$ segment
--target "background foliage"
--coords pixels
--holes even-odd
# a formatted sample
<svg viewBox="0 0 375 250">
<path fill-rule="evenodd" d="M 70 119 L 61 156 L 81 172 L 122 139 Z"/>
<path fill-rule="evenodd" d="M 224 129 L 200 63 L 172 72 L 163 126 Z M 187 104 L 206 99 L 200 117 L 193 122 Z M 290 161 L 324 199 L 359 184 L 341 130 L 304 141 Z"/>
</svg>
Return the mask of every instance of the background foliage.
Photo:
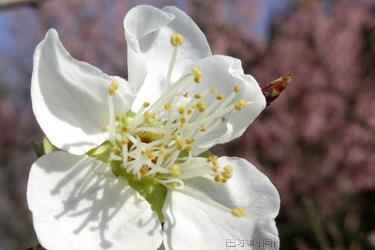
<svg viewBox="0 0 375 250">
<path fill-rule="evenodd" d="M 336 0 L 266 0 L 215 0 L 207 1 L 199 0 L 153 1 L 45 0 L 1 6 L 0 15 L 0 238 L 0 249 L 23 249 L 36 244 L 26 200 L 26 185 L 30 166 L 36 158 L 32 148 L 32 140 L 41 141 L 42 135 L 32 114 L 29 93 L 33 50 L 48 28 L 53 27 L 58 30 L 64 44 L 75 57 L 89 62 L 101 68 L 108 73 L 126 77 L 126 48 L 123 35 L 122 19 L 127 10 L 136 4 L 149 3 L 159 6 L 170 4 L 176 5 L 188 12 L 205 32 L 214 53 L 230 55 L 241 59 L 246 72 L 251 73 L 263 86 L 279 76 L 290 73 L 294 74 L 294 82 L 260 117 L 250 128 L 243 137 L 229 144 L 214 148 L 217 153 L 243 157 L 251 161 L 269 176 L 280 192 L 282 205 L 278 221 L 282 249 L 375 249 L 375 38 L 375 12 L 374 1 Z"/>
</svg>

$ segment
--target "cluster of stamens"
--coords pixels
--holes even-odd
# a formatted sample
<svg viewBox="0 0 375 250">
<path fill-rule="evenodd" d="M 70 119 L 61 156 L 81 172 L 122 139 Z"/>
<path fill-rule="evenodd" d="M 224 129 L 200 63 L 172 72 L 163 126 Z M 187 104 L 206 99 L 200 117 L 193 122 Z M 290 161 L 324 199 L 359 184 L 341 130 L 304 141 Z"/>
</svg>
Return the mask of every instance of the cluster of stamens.
<svg viewBox="0 0 375 250">
<path fill-rule="evenodd" d="M 232 177 L 233 171 L 232 167 L 228 166 L 220 168 L 217 156 L 213 155 L 207 158 L 200 157 L 193 155 L 194 143 L 216 129 L 225 122 L 225 117 L 232 112 L 240 111 L 247 105 L 247 101 L 235 97 L 240 93 L 240 86 L 235 86 L 232 93 L 226 97 L 214 88 L 210 88 L 200 93 L 192 93 L 188 91 L 191 84 L 201 84 L 203 74 L 200 68 L 193 66 L 190 73 L 182 76 L 176 82 L 171 82 L 171 75 L 175 64 L 178 47 L 183 45 L 184 37 L 180 34 L 176 34 L 171 37 L 170 42 L 173 48 L 170 64 L 166 73 L 166 88 L 163 95 L 153 103 L 144 102 L 142 107 L 135 113 L 130 111 L 125 114 L 115 114 L 113 104 L 113 97 L 118 89 L 118 84 L 114 81 L 108 87 L 109 125 L 104 127 L 102 131 L 108 131 L 112 146 L 111 161 L 120 161 L 127 172 L 133 174 L 138 178 L 149 177 L 172 189 L 178 189 L 183 187 L 183 179 L 187 173 L 191 176 L 204 174 L 210 176 L 216 183 L 225 183 Z M 237 217 L 245 216 L 245 211 L 241 208 L 235 208 L 230 212 Z M 201 162 L 198 167 L 190 168 L 189 164 L 194 160 Z M 212 101 L 207 104 L 207 99 Z"/>
</svg>

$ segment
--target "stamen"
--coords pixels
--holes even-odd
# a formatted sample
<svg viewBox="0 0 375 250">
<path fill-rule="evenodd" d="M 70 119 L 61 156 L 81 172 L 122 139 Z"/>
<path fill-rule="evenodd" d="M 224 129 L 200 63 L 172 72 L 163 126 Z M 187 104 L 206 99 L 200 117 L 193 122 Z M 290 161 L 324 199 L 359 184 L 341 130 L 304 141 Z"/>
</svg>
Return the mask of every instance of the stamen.
<svg viewBox="0 0 375 250">
<path fill-rule="evenodd" d="M 197 67 L 195 65 L 192 69 L 192 72 L 194 76 L 194 80 L 196 83 L 200 83 L 202 75 L 202 71 Z"/>
<path fill-rule="evenodd" d="M 181 34 L 177 33 L 173 35 L 172 35 L 170 39 L 171 45 L 175 47 L 180 46 L 184 43 L 184 36 Z"/>
<path fill-rule="evenodd" d="M 118 89 L 118 85 L 116 81 L 112 81 L 109 86 L 108 89 L 108 94 L 112 96 Z"/>
<path fill-rule="evenodd" d="M 238 86 L 235 86 L 233 90 L 235 94 L 236 93 L 239 93 L 240 91 L 240 86 L 236 85 Z"/>
<path fill-rule="evenodd" d="M 185 113 L 185 108 L 183 106 L 179 106 L 178 109 L 178 113 L 181 115 Z"/>
<path fill-rule="evenodd" d="M 179 177 L 181 174 L 181 170 L 179 165 L 178 164 L 174 164 L 171 169 L 171 175 L 174 177 Z"/>
<path fill-rule="evenodd" d="M 143 105 L 144 109 L 145 108 L 150 106 L 150 103 L 148 102 L 144 102 Z"/>
<path fill-rule="evenodd" d="M 245 209 L 243 208 L 234 208 L 234 210 L 233 208 L 231 212 L 232 214 L 232 215 L 239 218 L 239 217 L 243 217 L 246 216 L 247 213 Z"/>
<path fill-rule="evenodd" d="M 243 109 L 247 104 L 248 103 L 244 100 L 242 99 L 240 100 L 234 104 L 234 108 L 239 111 Z"/>
<path fill-rule="evenodd" d="M 167 103 L 164 105 L 164 109 L 167 110 L 171 110 L 172 108 L 172 104 L 171 103 Z"/>
</svg>

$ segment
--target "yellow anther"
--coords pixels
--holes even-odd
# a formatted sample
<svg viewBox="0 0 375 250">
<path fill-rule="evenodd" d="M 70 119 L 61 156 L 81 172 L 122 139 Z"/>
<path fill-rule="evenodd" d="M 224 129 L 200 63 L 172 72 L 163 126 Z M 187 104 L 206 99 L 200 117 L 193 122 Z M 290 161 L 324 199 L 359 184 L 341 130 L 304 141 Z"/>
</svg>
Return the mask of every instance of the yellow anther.
<svg viewBox="0 0 375 250">
<path fill-rule="evenodd" d="M 185 108 L 183 106 L 179 106 L 178 109 L 178 113 L 181 115 L 185 113 Z"/>
<path fill-rule="evenodd" d="M 183 143 L 181 139 L 180 138 L 176 138 L 175 140 L 177 149 L 181 151 L 183 148 Z"/>
<path fill-rule="evenodd" d="M 121 152 L 119 148 L 114 148 L 111 150 L 113 154 L 119 155 Z"/>
<path fill-rule="evenodd" d="M 234 108 L 239 111 L 243 109 L 247 104 L 248 103 L 244 100 L 242 99 L 238 101 L 234 104 Z"/>
<path fill-rule="evenodd" d="M 194 98 L 199 99 L 201 98 L 201 95 L 198 93 L 197 92 L 194 96 Z"/>
<path fill-rule="evenodd" d="M 171 175 L 174 177 L 179 177 L 181 174 L 181 170 L 179 165 L 178 164 L 174 164 L 171 168 Z"/>
<path fill-rule="evenodd" d="M 120 120 L 121 116 L 117 114 L 115 116 L 115 120 L 118 121 Z"/>
<path fill-rule="evenodd" d="M 205 111 L 205 107 L 206 107 L 204 102 L 202 100 L 198 100 L 200 101 L 197 101 L 196 106 L 197 108 L 200 112 L 204 112 Z"/>
<path fill-rule="evenodd" d="M 147 166 L 143 166 L 140 168 L 140 172 L 141 176 L 145 176 L 146 175 L 148 171 L 148 167 Z"/>
<path fill-rule="evenodd" d="M 177 139 L 178 138 L 177 134 L 173 132 L 170 136 L 171 136 L 172 139 Z"/>
<path fill-rule="evenodd" d="M 226 180 L 231 178 L 232 176 L 232 172 L 223 172 L 222 175 L 223 178 L 226 179 Z"/>
<path fill-rule="evenodd" d="M 209 91 L 210 93 L 215 94 L 216 94 L 217 90 L 214 88 L 210 88 Z"/>
<path fill-rule="evenodd" d="M 188 97 L 188 92 L 185 91 L 183 94 L 184 97 Z"/>
<path fill-rule="evenodd" d="M 202 72 L 198 67 L 194 66 L 193 68 L 192 66 L 192 72 L 194 76 L 194 80 L 197 84 L 198 83 L 201 81 L 202 76 Z"/>
<path fill-rule="evenodd" d="M 191 145 L 187 145 L 185 148 L 186 151 L 189 152 L 192 150 L 192 146 Z"/>
<path fill-rule="evenodd" d="M 233 168 L 231 166 L 227 165 L 225 166 L 224 166 L 223 170 L 224 168 L 224 172 L 231 173 L 233 172 Z"/>
<path fill-rule="evenodd" d="M 123 138 L 121 142 L 123 145 L 127 145 L 129 142 L 129 140 L 125 138 L 124 139 Z"/>
<path fill-rule="evenodd" d="M 103 125 L 101 128 L 102 131 L 104 132 L 108 132 L 109 131 L 108 126 Z"/>
<path fill-rule="evenodd" d="M 116 81 L 112 81 L 109 86 L 108 89 L 108 94 L 110 95 L 114 95 L 114 94 L 118 89 L 118 85 Z"/>
<path fill-rule="evenodd" d="M 240 91 L 240 86 L 236 85 L 238 86 L 235 86 L 233 90 L 235 94 L 236 93 L 239 93 Z"/>
<path fill-rule="evenodd" d="M 144 113 L 144 119 L 146 123 L 152 123 L 153 119 L 155 118 L 155 114 L 151 113 L 147 111 Z"/>
<path fill-rule="evenodd" d="M 219 168 L 218 165 L 214 165 L 212 166 L 212 170 L 214 173 L 218 173 Z"/>
<path fill-rule="evenodd" d="M 186 118 L 185 117 L 181 117 L 180 120 L 180 124 L 185 124 L 186 122 Z"/>
<path fill-rule="evenodd" d="M 150 103 L 148 102 L 144 102 L 143 105 L 144 109 L 145 108 L 150 106 Z"/>
<path fill-rule="evenodd" d="M 208 162 L 212 162 L 213 163 L 217 162 L 218 158 L 218 156 L 214 155 L 210 155 L 207 159 Z"/>
<path fill-rule="evenodd" d="M 234 216 L 240 218 L 238 217 L 242 217 L 246 216 L 247 213 L 245 209 L 243 208 L 234 208 L 233 210 L 232 208 L 231 214 Z"/>
<path fill-rule="evenodd" d="M 222 94 L 218 94 L 216 97 L 217 100 L 223 100 L 224 98 L 224 96 Z"/>
<path fill-rule="evenodd" d="M 191 115 L 193 111 L 192 109 L 188 109 L 187 112 L 188 115 Z"/>
<path fill-rule="evenodd" d="M 225 122 L 226 121 L 225 117 L 222 117 L 220 118 L 221 122 Z"/>
<path fill-rule="evenodd" d="M 184 42 L 184 36 L 181 34 L 177 33 L 173 35 L 172 35 L 170 39 L 170 41 L 172 45 L 172 46 L 176 47 L 177 46 L 181 46 Z"/>
<path fill-rule="evenodd" d="M 178 183 L 174 182 L 167 185 L 172 189 L 176 189 L 177 188 L 177 184 Z"/>
<path fill-rule="evenodd" d="M 127 127 L 122 127 L 121 130 L 124 134 L 125 133 L 129 132 L 129 128 Z"/>
<path fill-rule="evenodd" d="M 146 153 L 147 158 L 152 161 L 153 160 L 156 158 L 155 154 L 149 149 L 147 149 L 145 153 Z"/>
<path fill-rule="evenodd" d="M 166 154 L 166 150 L 162 145 L 159 149 L 159 155 L 161 156 L 165 156 Z"/>
<path fill-rule="evenodd" d="M 206 128 L 202 126 L 203 127 L 200 127 L 199 131 L 201 132 L 205 132 L 206 130 Z"/>
<path fill-rule="evenodd" d="M 173 109 L 172 108 L 172 104 L 171 103 L 167 103 L 164 105 L 164 109 L 169 110 Z"/>
<path fill-rule="evenodd" d="M 218 183 L 221 183 L 222 179 L 223 178 L 219 175 L 217 175 L 214 177 L 214 181 Z"/>
<path fill-rule="evenodd" d="M 194 143 L 194 139 L 192 138 L 187 138 L 186 141 L 187 144 L 191 144 Z"/>
</svg>

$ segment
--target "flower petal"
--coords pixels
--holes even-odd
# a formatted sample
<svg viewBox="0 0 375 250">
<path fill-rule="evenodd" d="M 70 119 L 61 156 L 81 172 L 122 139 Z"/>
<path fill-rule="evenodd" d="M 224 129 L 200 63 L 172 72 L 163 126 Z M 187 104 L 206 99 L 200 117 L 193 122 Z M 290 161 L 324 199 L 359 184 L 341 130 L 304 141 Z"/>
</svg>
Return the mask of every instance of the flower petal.
<svg viewBox="0 0 375 250">
<path fill-rule="evenodd" d="M 34 64 L 31 91 L 32 104 L 34 113 L 37 120 L 43 131 L 52 143 L 57 147 L 75 154 L 83 154 L 92 148 L 102 143 L 105 139 L 107 135 L 101 130 L 102 126 L 108 123 L 107 87 L 114 80 L 119 81 L 119 94 L 114 95 L 114 99 L 116 112 L 124 112 L 133 98 L 131 90 L 124 80 L 106 75 L 98 69 L 86 63 L 78 61 L 71 57 L 59 40 L 58 33 L 52 29 L 47 32 L 45 39 L 37 46 L 34 55 Z"/>
<path fill-rule="evenodd" d="M 87 156 L 76 156 L 62 151 L 58 151 L 44 156 L 36 161 L 32 166 L 29 178 L 27 193 L 28 204 L 33 216 L 34 228 L 41 243 L 45 248 L 53 250 L 58 249 L 67 249 L 78 250 L 91 249 L 95 250 L 104 249 L 125 249 L 157 249 L 161 243 L 161 228 L 160 223 L 147 202 L 136 195 L 135 191 L 130 188 L 124 180 L 115 178 L 107 165 Z"/>
<path fill-rule="evenodd" d="M 231 165 L 234 169 L 232 178 L 225 184 L 218 184 L 211 182 L 204 178 L 196 178 L 185 181 L 185 187 L 187 192 L 171 191 L 168 195 L 165 209 L 166 221 L 164 225 L 164 243 L 167 249 L 228 249 L 231 245 L 246 241 L 246 249 L 278 249 L 279 243 L 278 233 L 274 220 L 279 210 L 280 199 L 277 191 L 268 178 L 261 173 L 251 164 L 243 159 L 226 157 L 219 158 L 219 165 Z M 239 207 L 245 208 L 248 214 L 244 217 L 236 218 L 228 212 L 215 206 L 210 205 L 204 200 L 209 198 L 230 208 Z M 249 240 L 260 240 L 261 246 L 251 245 Z M 193 198 L 195 196 L 203 199 Z"/>
<path fill-rule="evenodd" d="M 152 102 L 159 96 L 167 73 L 171 58 L 173 48 L 170 43 L 170 36 L 178 32 L 186 38 L 184 44 L 178 48 L 176 64 L 172 74 L 172 79 L 179 77 L 185 66 L 198 59 L 211 55 L 210 49 L 206 39 L 202 32 L 189 16 L 177 8 L 169 6 L 160 9 L 150 6 L 140 5 L 131 9 L 124 18 L 124 22 L 125 34 L 128 46 L 128 69 L 129 81 L 137 90 L 140 89 L 136 100 L 133 105 L 135 112 L 145 100 Z"/>
<path fill-rule="evenodd" d="M 193 83 L 188 92 L 193 93 L 202 93 L 209 88 L 215 88 L 219 94 L 223 94 L 224 98 L 230 96 L 233 92 L 235 86 L 240 86 L 240 92 L 235 97 L 233 103 L 241 99 L 245 100 L 248 104 L 240 111 L 235 110 L 230 114 L 224 117 L 226 121 L 217 127 L 212 131 L 201 137 L 196 141 L 195 145 L 199 145 L 194 149 L 194 153 L 199 153 L 206 150 L 219 143 L 225 143 L 234 139 L 242 135 L 246 129 L 261 112 L 265 108 L 266 102 L 258 83 L 251 75 L 244 74 L 240 60 L 235 58 L 219 55 L 204 58 L 197 62 L 196 66 L 201 69 L 202 73 L 201 83 L 197 85 Z M 207 102 L 216 102 L 215 98 L 212 95 Z M 215 124 L 220 123 L 220 117 L 212 123 Z"/>
</svg>

